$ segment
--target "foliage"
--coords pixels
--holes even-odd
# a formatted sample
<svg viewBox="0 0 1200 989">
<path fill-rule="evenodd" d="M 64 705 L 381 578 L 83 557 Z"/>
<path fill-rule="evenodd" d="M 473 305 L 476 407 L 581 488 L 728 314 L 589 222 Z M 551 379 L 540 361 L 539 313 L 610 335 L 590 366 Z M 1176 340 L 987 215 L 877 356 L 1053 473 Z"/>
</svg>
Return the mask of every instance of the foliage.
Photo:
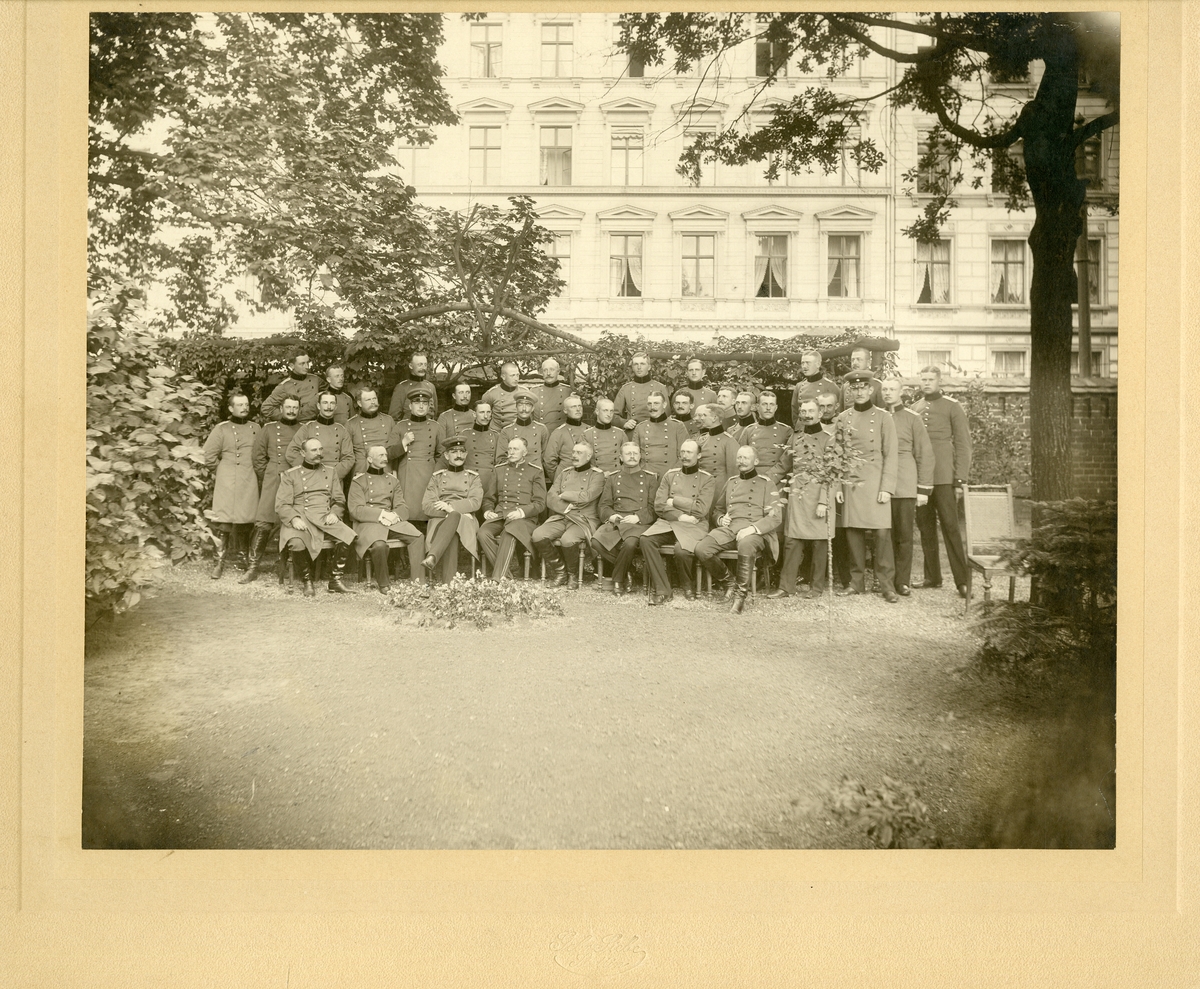
<svg viewBox="0 0 1200 989">
<path fill-rule="evenodd" d="M 427 589 L 422 585 L 407 581 L 392 586 L 388 598 L 389 605 L 414 613 L 420 625 L 441 625 L 449 629 L 469 623 L 480 629 L 491 627 L 496 620 L 511 621 L 520 615 L 535 619 L 564 614 L 561 595 L 547 588 L 530 583 L 507 580 L 494 581 L 477 576 L 471 580 L 457 574 L 449 584 L 437 584 Z"/>
<path fill-rule="evenodd" d="M 844 776 L 838 787 L 828 787 L 825 797 L 825 809 L 845 824 L 864 828 L 868 838 L 877 848 L 940 848 L 942 844 L 929 820 L 929 808 L 920 798 L 919 791 L 909 784 L 895 780 L 885 775 L 881 786 L 869 787 L 859 781 Z"/>
<path fill-rule="evenodd" d="M 86 469 L 86 598 L 92 606 L 119 612 L 136 605 L 156 566 L 198 555 L 207 529 L 201 510 L 210 479 L 201 446 L 207 421 L 218 405 L 215 390 L 169 367 L 156 334 L 122 303 L 95 301 L 88 314 Z"/>
<path fill-rule="evenodd" d="M 999 604 L 977 621 L 985 640 L 981 655 L 986 660 L 1024 665 L 1072 658 L 1104 669 L 1115 662 L 1117 570 L 1117 516 L 1115 503 L 1074 499 L 1064 502 L 1034 504 L 1034 528 L 1030 539 L 1018 541 L 1001 556 L 1013 569 L 1032 578 L 1035 590 L 1029 603 Z"/>
<path fill-rule="evenodd" d="M 970 380 L 965 391 L 956 392 L 956 396 L 966 415 L 972 442 L 971 472 L 968 483 L 983 484 L 1013 484 L 1016 488 L 1029 484 L 1029 441 L 1025 432 L 1013 429 L 1011 423 L 996 407 L 989 398 L 980 379 L 976 377 Z"/>
</svg>

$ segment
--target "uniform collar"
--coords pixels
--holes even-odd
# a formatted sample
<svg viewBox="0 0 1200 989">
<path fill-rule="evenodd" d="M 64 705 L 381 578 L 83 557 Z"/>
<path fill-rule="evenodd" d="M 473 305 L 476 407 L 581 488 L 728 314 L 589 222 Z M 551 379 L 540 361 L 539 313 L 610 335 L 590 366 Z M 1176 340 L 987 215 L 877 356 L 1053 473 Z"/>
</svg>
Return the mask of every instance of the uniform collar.
<svg viewBox="0 0 1200 989">
<path fill-rule="evenodd" d="M 859 412 L 868 412 L 873 406 L 873 402 L 868 401 L 866 404 L 854 403 L 853 408 Z"/>
<path fill-rule="evenodd" d="M 447 462 L 447 470 L 454 473 L 462 472 L 465 468 L 465 463 L 456 466 Z"/>
<path fill-rule="evenodd" d="M 359 416 L 364 419 L 373 419 L 379 416 L 379 410 L 378 408 L 374 411 L 369 413 L 360 410 Z"/>
<path fill-rule="evenodd" d="M 319 461 L 315 463 L 310 463 L 306 461 L 302 460 L 301 465 L 305 468 L 309 470 L 315 470 L 323 466 L 323 462 Z"/>
<path fill-rule="evenodd" d="M 709 434 L 714 436 L 722 434 L 725 431 L 723 423 L 718 423 L 718 425 L 714 427 L 709 428 L 707 431 Z"/>
<path fill-rule="evenodd" d="M 751 468 L 748 472 L 739 471 L 739 477 L 744 480 L 748 480 L 758 476 L 755 468 Z"/>
<path fill-rule="evenodd" d="M 805 424 L 803 428 L 804 433 L 809 434 L 814 434 L 823 431 L 821 423 L 818 421 L 817 423 L 809 424 Z"/>
<path fill-rule="evenodd" d="M 595 424 L 595 428 L 601 430 L 607 430 L 612 428 L 612 422 L 602 423 L 598 421 Z"/>
<path fill-rule="evenodd" d="M 650 417 L 648 421 L 656 423 L 660 423 L 665 421 L 668 417 L 665 412 L 656 417 Z"/>
<path fill-rule="evenodd" d="M 591 459 L 587 463 L 581 466 L 577 466 L 573 467 L 574 471 L 581 473 L 591 470 L 593 465 Z"/>
<path fill-rule="evenodd" d="M 367 473 L 373 475 L 383 475 L 387 472 L 385 468 L 377 468 L 369 465 Z"/>
<path fill-rule="evenodd" d="M 410 412 L 409 421 L 415 423 L 420 423 L 428 421 L 428 415 L 419 416 Z"/>
<path fill-rule="evenodd" d="M 823 376 L 822 372 L 818 371 L 815 375 L 804 375 L 806 382 L 814 383 L 818 382 L 822 380 Z"/>
<path fill-rule="evenodd" d="M 315 421 L 323 425 L 327 426 L 333 424 L 335 420 L 333 417 L 326 418 L 318 415 Z"/>
<path fill-rule="evenodd" d="M 234 424 L 239 425 L 245 424 L 249 421 L 249 417 L 237 417 L 231 415 L 229 421 Z"/>
<path fill-rule="evenodd" d="M 681 470 L 683 474 L 692 474 L 696 473 L 699 468 L 699 461 L 694 465 L 690 466 L 681 466 Z"/>
<path fill-rule="evenodd" d="M 473 425 L 474 430 L 482 432 L 490 430 L 490 422 L 487 424 L 482 424 L 477 421 Z"/>
<path fill-rule="evenodd" d="M 934 393 L 927 395 L 923 396 L 927 402 L 931 402 L 944 397 L 940 391 L 935 391 Z"/>
<path fill-rule="evenodd" d="M 582 418 L 577 419 L 573 419 L 570 417 L 565 417 L 565 423 L 570 426 L 577 427 L 582 426 Z"/>
<path fill-rule="evenodd" d="M 773 426 L 777 420 L 773 417 L 768 419 L 758 418 L 758 425 L 769 426 Z"/>
<path fill-rule="evenodd" d="M 651 375 L 648 374 L 644 376 L 633 375 L 633 382 L 640 384 L 648 383 L 651 379 Z"/>
</svg>

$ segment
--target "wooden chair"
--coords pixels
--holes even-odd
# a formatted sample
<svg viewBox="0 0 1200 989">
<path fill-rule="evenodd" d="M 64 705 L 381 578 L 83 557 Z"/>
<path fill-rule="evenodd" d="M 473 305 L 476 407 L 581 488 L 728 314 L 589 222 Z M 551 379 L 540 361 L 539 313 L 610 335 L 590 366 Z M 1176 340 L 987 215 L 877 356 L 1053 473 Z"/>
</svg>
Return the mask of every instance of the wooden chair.
<svg viewBox="0 0 1200 989">
<path fill-rule="evenodd" d="M 372 582 L 372 566 L 371 553 L 364 553 L 360 563 L 359 574 L 365 573 L 365 579 L 360 577 L 360 581 L 369 586 Z M 406 547 L 406 543 L 397 539 L 386 540 L 389 551 Z M 474 578 L 476 561 L 474 557 L 470 557 L 470 576 Z M 410 579 L 421 579 L 424 575 L 416 575 L 410 574 Z"/>
<path fill-rule="evenodd" d="M 524 579 L 529 581 L 531 572 L 531 565 L 532 551 L 526 550 L 522 553 L 523 559 L 523 565 Z M 481 573 L 484 577 L 489 576 L 489 565 L 486 560 L 481 551 L 479 561 Z"/>
<path fill-rule="evenodd" d="M 694 561 L 694 571 L 693 578 L 695 594 L 701 594 L 702 584 L 705 574 L 698 558 L 693 557 Z M 659 554 L 664 557 L 675 557 L 677 548 L 673 545 L 659 546 Z M 645 589 L 647 601 L 651 599 L 653 592 L 653 585 L 647 567 L 645 575 Z M 711 579 L 708 584 L 711 590 Z"/>
<path fill-rule="evenodd" d="M 767 591 L 771 589 L 770 578 L 770 555 L 768 551 L 756 554 L 755 566 L 751 573 L 751 585 L 750 592 L 757 595 L 757 574 L 759 566 L 762 565 L 764 583 Z M 697 559 L 698 572 L 697 585 L 697 590 L 699 594 L 701 574 L 708 592 L 712 592 L 712 578 L 699 564 Z M 723 561 L 731 561 L 736 565 L 738 554 L 736 548 L 719 552 L 716 556 Z"/>
<path fill-rule="evenodd" d="M 1015 599 L 1015 573 L 999 558 L 1015 538 L 1015 528 L 1012 485 L 967 485 L 963 484 L 965 522 L 964 541 L 968 565 L 967 591 L 964 614 L 969 611 L 972 598 L 972 575 L 977 570 L 983 575 L 984 601 L 985 608 L 989 605 L 993 575 L 1007 575 L 1009 579 L 1009 603 Z"/>
<path fill-rule="evenodd" d="M 585 560 L 588 554 L 592 553 L 592 548 L 590 539 L 585 539 L 580 548 L 578 568 L 578 580 L 581 588 L 584 580 Z M 540 570 L 542 579 L 546 580 L 546 563 L 543 558 L 540 562 Z M 561 550 L 561 540 L 555 540 L 552 544 Z M 528 578 L 528 554 L 526 557 L 526 578 Z"/>
</svg>

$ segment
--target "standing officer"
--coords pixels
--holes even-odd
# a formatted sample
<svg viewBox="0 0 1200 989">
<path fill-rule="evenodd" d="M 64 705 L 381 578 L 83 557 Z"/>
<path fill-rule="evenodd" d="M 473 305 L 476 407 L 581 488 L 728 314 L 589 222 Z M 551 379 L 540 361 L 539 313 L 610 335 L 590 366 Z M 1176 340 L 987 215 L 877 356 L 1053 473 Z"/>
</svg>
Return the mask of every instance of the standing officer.
<svg viewBox="0 0 1200 989">
<path fill-rule="evenodd" d="M 361 388 L 359 395 L 359 413 L 347 420 L 346 427 L 350 436 L 354 458 L 354 473 L 364 473 L 367 469 L 367 450 L 374 445 L 385 445 L 395 423 L 392 417 L 379 411 L 380 404 L 377 391 L 372 385 Z"/>
<path fill-rule="evenodd" d="M 345 378 L 345 365 L 339 362 L 330 365 L 325 372 L 325 382 L 322 389 L 331 393 L 335 396 L 336 402 L 333 418 L 335 422 L 345 425 L 356 412 L 355 402 L 352 396 L 344 390 Z"/>
<path fill-rule="evenodd" d="M 650 364 L 648 356 L 644 353 L 636 353 L 631 359 L 631 368 L 633 380 L 625 383 L 618 392 L 614 403 L 616 419 L 628 431 L 632 431 L 637 425 L 650 417 L 647 401 L 650 394 L 657 391 L 663 395 L 665 404 L 665 396 L 668 390 L 666 386 L 650 376 Z"/>
<path fill-rule="evenodd" d="M 718 496 L 714 511 L 718 513 L 717 526 L 696 545 L 696 557 L 720 588 L 724 589 L 726 601 L 732 600 L 731 613 L 741 614 L 749 591 L 755 561 L 764 548 L 769 548 L 773 557 L 778 557 L 778 539 L 776 533 L 782 518 L 782 506 L 778 485 L 756 471 L 757 457 L 753 447 L 742 445 L 737 452 L 738 475 L 728 479 L 724 491 Z M 736 583 L 726 564 L 718 558 L 718 553 L 735 546 L 737 551 Z"/>
<path fill-rule="evenodd" d="M 458 571 L 458 547 L 465 549 L 474 558 L 478 559 L 477 534 L 479 526 L 474 514 L 482 506 L 483 490 L 479 475 L 474 471 L 465 468 L 466 444 L 462 437 L 451 437 L 445 444 L 446 468 L 434 471 L 424 492 L 422 507 L 428 521 L 424 567 L 431 573 L 440 562 L 441 583 L 449 583 Z"/>
<path fill-rule="evenodd" d="M 815 398 L 802 399 L 799 409 L 801 428 L 792 435 L 786 461 L 790 466 L 791 478 L 788 484 L 785 529 L 785 548 L 779 588 L 769 593 L 768 598 L 781 598 L 796 594 L 796 580 L 803 556 L 807 556 L 811 563 L 810 588 L 802 597 L 818 596 L 826 589 L 827 541 L 834 533 L 834 512 L 830 510 L 830 486 L 813 475 L 823 462 L 826 447 L 833 435 L 822 428 Z"/>
<path fill-rule="evenodd" d="M 561 466 L 569 462 L 574 445 L 585 440 L 586 427 L 582 423 L 583 406 L 581 397 L 573 394 L 563 399 L 562 410 L 564 418 L 559 426 L 549 434 L 543 460 L 547 485 L 551 486 Z"/>
<path fill-rule="evenodd" d="M 389 538 L 405 542 L 408 555 L 410 580 L 417 582 L 422 580 L 422 561 L 424 557 L 424 540 L 421 532 L 407 521 L 408 512 L 402 488 L 396 476 L 388 470 L 386 447 L 382 444 L 372 444 L 367 451 L 368 469 L 352 478 L 348 498 L 348 510 L 356 535 L 354 547 L 359 559 L 369 552 L 372 560 L 372 566 L 379 591 L 385 594 L 391 586 L 388 566 Z"/>
<path fill-rule="evenodd" d="M 730 387 L 723 387 L 718 390 L 716 403 L 719 409 L 722 424 L 727 431 L 733 429 L 739 416 L 735 408 L 736 396 L 736 390 Z"/>
<path fill-rule="evenodd" d="M 598 506 L 605 479 L 604 473 L 592 464 L 592 447 L 581 441 L 572 448 L 572 465 L 560 471 L 547 495 L 546 503 L 552 514 L 531 534 L 535 549 L 548 565 L 548 580 L 556 586 L 567 584 L 569 590 L 577 590 L 579 586 L 577 570 L 583 545 L 589 542 L 599 525 Z M 562 549 L 553 545 L 557 538 Z"/>
<path fill-rule="evenodd" d="M 791 402 L 792 422 L 798 431 L 800 424 L 799 411 L 800 403 L 807 399 L 815 399 L 822 394 L 829 394 L 835 397 L 835 405 L 840 405 L 840 391 L 834 381 L 822 373 L 822 357 L 819 351 L 807 350 L 801 354 L 801 368 L 802 378 L 793 389 Z"/>
<path fill-rule="evenodd" d="M 283 400 L 294 397 L 299 403 L 299 422 L 306 422 L 316 417 L 318 412 L 318 397 L 321 390 L 320 378 L 316 375 L 307 373 L 311 363 L 309 354 L 304 349 L 299 349 L 292 353 L 288 377 L 277 384 L 268 398 L 263 402 L 260 410 L 264 419 L 276 419 L 280 417 Z"/>
<path fill-rule="evenodd" d="M 490 404 L 481 398 L 474 405 L 474 422 L 471 428 L 460 437 L 465 441 L 466 455 L 465 467 L 477 473 L 485 490 L 497 459 L 497 453 L 500 436 L 499 432 L 491 428 L 492 408 Z"/>
<path fill-rule="evenodd" d="M 892 527 L 891 534 L 895 559 L 895 589 L 900 596 L 910 596 L 913 542 L 914 513 L 917 508 L 926 504 L 933 487 L 935 456 L 922 417 L 902 404 L 902 384 L 898 378 L 890 377 L 882 380 L 882 393 L 885 406 L 892 416 L 897 435 L 898 459 L 896 490 L 891 500 Z"/>
<path fill-rule="evenodd" d="M 533 385 L 530 390 L 534 398 L 534 409 L 533 418 L 546 426 L 549 435 L 553 436 L 554 432 L 565 421 L 564 404 L 567 397 L 574 394 L 574 389 L 559 379 L 560 365 L 552 356 L 543 362 L 540 369 L 543 379 L 543 383 Z"/>
<path fill-rule="evenodd" d="M 435 419 L 437 415 L 437 406 L 436 393 L 431 382 L 427 380 L 429 365 L 427 355 L 420 353 L 414 353 L 409 360 L 409 377 L 396 385 L 391 396 L 388 413 L 394 420 L 398 421 L 410 415 L 409 396 L 416 389 L 425 390 L 430 397 L 428 410 L 426 414 Z"/>
<path fill-rule="evenodd" d="M 700 428 L 694 414 L 694 403 L 691 393 L 683 388 L 675 393 L 672 402 L 674 414 L 672 418 L 676 421 L 682 423 L 687 430 L 689 438 L 694 438 L 700 433 Z"/>
<path fill-rule="evenodd" d="M 831 429 L 834 421 L 840 409 L 840 393 L 820 392 L 817 396 L 816 400 L 822 426 Z"/>
<path fill-rule="evenodd" d="M 475 417 L 472 408 L 472 393 L 470 383 L 460 379 L 454 386 L 452 394 L 452 406 L 437 417 L 438 433 L 438 456 L 442 453 L 441 442 L 452 437 L 464 435 L 474 425 Z"/>
<path fill-rule="evenodd" d="M 433 399 L 433 386 L 426 384 L 413 388 L 407 395 L 409 416 L 395 424 L 386 443 L 389 456 L 397 465 L 397 474 L 403 490 L 410 521 L 426 520 L 422 505 L 424 493 L 435 468 L 437 433 L 437 423 L 428 415 Z"/>
<path fill-rule="evenodd" d="M 872 375 L 872 352 L 866 348 L 857 347 L 852 350 L 850 358 L 850 366 L 851 372 L 859 372 L 864 371 L 871 375 L 872 392 L 871 399 L 873 405 L 878 408 L 883 408 L 883 403 L 880 380 Z M 842 409 L 849 409 L 854 402 L 855 393 L 851 388 L 849 375 L 843 379 L 842 398 Z"/>
<path fill-rule="evenodd" d="M 720 406 L 706 405 L 697 410 L 697 416 L 701 429 L 696 439 L 700 453 L 700 467 L 715 478 L 714 496 L 724 490 L 725 480 L 738 472 L 737 457 L 738 442 L 727 432 L 722 420 Z"/>
<path fill-rule="evenodd" d="M 318 414 L 316 418 L 300 425 L 293 436 L 284 455 L 291 466 L 298 466 L 302 458 L 302 444 L 313 437 L 321 441 L 324 454 L 337 473 L 339 480 L 343 480 L 351 474 L 354 466 L 353 445 L 347 427 L 334 421 L 333 415 L 336 408 L 336 395 L 325 390 L 320 396 L 318 404 Z"/>
<path fill-rule="evenodd" d="M 690 395 L 692 409 L 704 404 L 711 404 L 717 402 L 717 393 L 709 384 L 706 378 L 704 366 L 700 360 L 694 358 L 688 362 L 686 369 L 687 383 L 676 390 L 674 397 L 684 394 Z"/>
<path fill-rule="evenodd" d="M 741 391 L 736 394 L 734 408 L 736 417 L 731 431 L 733 435 L 737 436 L 748 427 L 757 422 L 754 410 L 757 400 L 756 395 L 750 391 Z"/>
<path fill-rule="evenodd" d="M 299 399 L 287 398 L 282 403 L 280 420 L 267 423 L 256 435 L 251 454 L 252 466 L 261 486 L 249 555 L 249 567 L 239 582 L 249 583 L 257 579 L 259 566 L 272 530 L 279 520 L 275 512 L 275 501 L 280 476 L 289 466 L 285 456 L 286 450 L 298 427 Z M 286 560 L 280 552 L 280 583 L 284 579 Z"/>
<path fill-rule="evenodd" d="M 793 432 L 791 427 L 775 419 L 779 399 L 774 391 L 764 390 L 758 397 L 758 421 L 744 429 L 738 439 L 739 444 L 753 446 L 758 457 L 758 472 L 767 476 L 779 486 L 787 469 L 784 462 Z"/>
<path fill-rule="evenodd" d="M 546 491 L 543 471 L 527 462 L 527 444 L 522 437 L 514 437 L 506 447 L 506 460 L 494 468 L 486 487 L 482 504 L 484 521 L 477 534 L 480 549 L 491 567 L 491 579 L 498 581 L 507 577 L 516 543 L 521 543 L 528 554 L 533 552 L 532 536 L 539 516 L 545 507 Z"/>
<path fill-rule="evenodd" d="M 648 417 L 636 425 L 631 438 L 640 447 L 643 466 L 661 476 L 678 463 L 679 445 L 689 437 L 685 424 L 667 417 L 665 390 L 659 389 L 649 393 L 645 400 Z"/>
<path fill-rule="evenodd" d="M 694 599 L 693 578 L 695 563 L 694 553 L 698 543 L 709 532 L 709 516 L 715 496 L 715 484 L 713 476 L 699 467 L 699 446 L 695 440 L 684 440 L 679 449 L 680 466 L 668 470 L 659 483 L 654 502 L 654 509 L 657 519 L 639 539 L 639 547 L 656 591 L 649 601 L 652 606 L 664 604 L 672 599 L 671 583 L 658 547 L 674 543 L 675 566 L 684 596 L 690 600 Z"/>
<path fill-rule="evenodd" d="M 849 587 L 839 594 L 861 594 L 865 592 L 866 532 L 874 531 L 874 571 L 883 597 L 890 604 L 898 600 L 895 592 L 890 500 L 896 489 L 897 469 L 897 435 L 892 416 L 871 402 L 875 381 L 868 370 L 848 372 L 846 380 L 856 401 L 836 419 L 836 439 L 860 458 L 852 465 L 835 498 L 842 505 L 845 533 L 851 561 Z"/>
<path fill-rule="evenodd" d="M 253 464 L 252 450 L 260 427 L 249 419 L 249 398 L 243 394 L 234 392 L 228 399 L 229 419 L 221 422 L 212 430 L 203 447 L 207 464 L 216 468 L 213 499 L 210 517 L 216 541 L 213 570 L 210 575 L 214 580 L 222 576 L 228 544 L 240 545 L 243 526 L 254 522 L 259 498 L 259 487 Z"/>
<path fill-rule="evenodd" d="M 544 424 L 533 420 L 534 399 L 531 392 L 523 387 L 518 387 L 514 393 L 516 418 L 500 430 L 500 439 L 498 443 L 498 456 L 506 450 L 509 442 L 516 437 L 522 438 L 526 444 L 528 462 L 540 469 L 544 469 L 544 454 L 549 435 Z"/>
<path fill-rule="evenodd" d="M 598 508 L 599 517 L 602 521 L 594 540 L 605 559 L 613 563 L 612 577 L 614 593 L 619 596 L 626 592 L 626 578 L 641 536 L 655 520 L 653 502 L 658 486 L 658 475 L 640 466 L 640 447 L 631 441 L 622 445 L 622 468 L 607 473 Z"/>
<path fill-rule="evenodd" d="M 520 370 L 514 362 L 506 362 L 499 367 L 500 381 L 486 391 L 482 397 L 491 405 L 493 412 L 492 427 L 498 431 L 513 422 L 516 416 L 515 394 L 519 384 Z"/>
<path fill-rule="evenodd" d="M 282 473 L 276 499 L 276 512 L 281 521 L 280 549 L 293 552 L 305 596 L 314 596 L 313 564 L 321 553 L 325 534 L 336 540 L 332 570 L 327 590 L 338 593 L 347 593 L 342 581 L 349 545 L 354 541 L 355 532 L 340 520 L 345 501 L 342 484 L 335 468 L 322 462 L 322 448 L 320 439 L 310 438 L 301 447 L 301 464 Z"/>
<path fill-rule="evenodd" d="M 617 469 L 621 462 L 621 448 L 628 439 L 628 434 L 614 423 L 615 407 L 611 400 L 603 397 L 597 400 L 595 407 L 595 424 L 584 429 L 584 440 L 593 447 L 593 458 L 596 465 L 606 472 Z"/>
<path fill-rule="evenodd" d="M 958 524 L 957 491 L 970 475 L 972 442 L 965 412 L 957 401 L 942 394 L 940 388 L 940 370 L 933 365 L 922 368 L 919 377 L 923 397 L 912 407 L 924 423 L 933 448 L 935 462 L 932 493 L 929 503 L 916 511 L 916 520 L 921 536 L 924 560 L 924 588 L 941 587 L 942 577 L 936 527 L 939 521 L 955 584 L 960 596 L 966 597 L 967 564 Z"/>
</svg>

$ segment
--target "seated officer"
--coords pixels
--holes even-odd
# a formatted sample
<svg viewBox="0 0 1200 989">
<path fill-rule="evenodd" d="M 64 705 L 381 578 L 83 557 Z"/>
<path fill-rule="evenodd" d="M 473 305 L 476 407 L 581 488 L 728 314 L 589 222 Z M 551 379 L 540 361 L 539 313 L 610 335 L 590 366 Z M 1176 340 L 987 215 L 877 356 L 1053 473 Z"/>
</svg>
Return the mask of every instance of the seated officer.
<svg viewBox="0 0 1200 989">
<path fill-rule="evenodd" d="M 391 585 L 388 564 L 388 539 L 396 539 L 406 544 L 409 562 L 410 580 L 421 581 L 424 537 L 407 519 L 408 512 L 400 482 L 388 469 L 387 449 L 382 443 L 369 446 L 366 455 L 368 470 L 355 475 L 350 484 L 347 507 L 356 535 L 354 547 L 360 560 L 369 551 L 379 592 L 386 593 Z"/>
<path fill-rule="evenodd" d="M 639 538 L 655 520 L 653 504 L 659 480 L 655 472 L 640 467 L 640 447 L 630 440 L 622 446 L 622 468 L 607 473 L 597 512 L 602 522 L 594 538 L 599 551 L 608 561 L 615 561 L 612 572 L 613 590 L 619 596 L 628 590 L 625 583 L 629 567 L 637 551 Z"/>
<path fill-rule="evenodd" d="M 572 466 L 560 471 L 545 501 L 552 515 L 532 533 L 533 545 L 543 560 L 547 561 L 550 581 L 558 587 L 566 583 L 571 590 L 579 589 L 577 570 L 582 544 L 590 540 L 599 525 L 598 504 L 605 480 L 605 474 L 592 463 L 592 447 L 581 441 L 572 448 Z M 556 538 L 560 543 L 562 552 L 553 544 Z"/>
<path fill-rule="evenodd" d="M 545 507 L 546 491 L 543 470 L 527 462 L 527 446 L 524 439 L 518 436 L 509 440 L 506 450 L 507 460 L 495 467 L 488 480 L 482 504 L 484 521 L 477 534 L 480 550 L 491 566 L 491 579 L 498 581 L 508 576 L 516 544 L 520 543 L 528 554 L 533 552 L 532 536 L 539 516 Z"/>
<path fill-rule="evenodd" d="M 448 437 L 443 444 L 447 467 L 434 471 L 423 495 L 422 508 L 428 519 L 424 567 L 430 572 L 441 563 L 440 582 L 449 583 L 458 569 L 458 550 L 460 546 L 473 557 L 478 558 L 477 539 L 478 523 L 474 514 L 481 506 L 483 499 L 482 485 L 478 473 L 464 467 L 467 454 L 465 437 Z"/>
</svg>

